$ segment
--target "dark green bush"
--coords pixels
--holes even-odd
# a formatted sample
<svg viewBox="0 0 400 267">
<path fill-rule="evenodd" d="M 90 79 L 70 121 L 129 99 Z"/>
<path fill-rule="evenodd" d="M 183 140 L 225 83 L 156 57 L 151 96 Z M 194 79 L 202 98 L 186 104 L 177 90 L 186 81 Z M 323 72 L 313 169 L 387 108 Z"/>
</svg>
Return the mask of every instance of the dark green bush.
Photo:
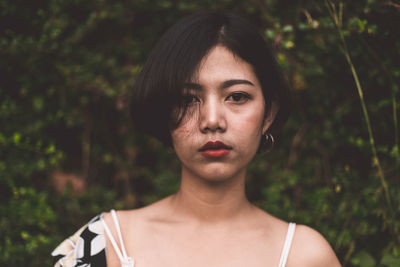
<svg viewBox="0 0 400 267">
<path fill-rule="evenodd" d="M 373 0 L 357 1 L 291 1 L 287 0 L 239 1 L 151 1 L 51 0 L 29 1 L 0 1 L 0 234 L 0 266 L 46 266 L 51 264 L 50 253 L 55 246 L 95 215 L 113 208 L 134 208 L 148 204 L 175 191 L 178 187 L 179 164 L 172 151 L 154 140 L 140 135 L 130 126 L 127 109 L 129 90 L 149 51 L 162 32 L 180 17 L 202 10 L 230 10 L 248 17 L 273 45 L 279 62 L 287 76 L 293 91 L 293 113 L 273 153 L 258 155 L 250 167 L 248 177 L 248 196 L 256 204 L 278 217 L 312 226 L 324 234 L 345 266 L 400 266 L 400 196 L 398 115 L 399 111 L 400 57 L 400 5 L 394 2 Z M 341 29 L 362 90 L 383 175 L 379 174 L 358 92 L 334 18 L 329 10 L 341 18 Z"/>
</svg>

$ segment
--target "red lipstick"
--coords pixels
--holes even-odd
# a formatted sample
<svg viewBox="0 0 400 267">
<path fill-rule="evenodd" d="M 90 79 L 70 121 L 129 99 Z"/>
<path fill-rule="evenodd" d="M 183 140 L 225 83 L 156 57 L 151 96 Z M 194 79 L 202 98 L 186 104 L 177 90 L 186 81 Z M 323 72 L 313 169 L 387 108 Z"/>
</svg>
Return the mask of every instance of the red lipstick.
<svg viewBox="0 0 400 267">
<path fill-rule="evenodd" d="M 229 154 L 229 153 L 232 148 L 232 147 L 225 145 L 223 142 L 219 141 L 209 141 L 199 149 L 199 150 L 204 157 L 213 158 L 218 158 L 223 157 Z"/>
</svg>

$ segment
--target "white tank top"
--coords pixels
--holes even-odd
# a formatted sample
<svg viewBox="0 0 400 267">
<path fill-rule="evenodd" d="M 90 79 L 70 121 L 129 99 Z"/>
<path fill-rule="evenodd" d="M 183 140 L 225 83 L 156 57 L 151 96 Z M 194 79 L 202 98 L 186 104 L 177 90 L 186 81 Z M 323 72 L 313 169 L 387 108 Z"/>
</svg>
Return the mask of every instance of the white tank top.
<svg viewBox="0 0 400 267">
<path fill-rule="evenodd" d="M 103 225 L 107 235 L 119 258 L 121 263 L 121 267 L 134 267 L 134 259 L 128 256 L 127 255 L 122 238 L 122 237 L 118 220 L 115 210 L 111 210 L 111 214 L 114 222 L 117 233 L 121 247 L 121 251 L 118 246 L 105 221 L 101 217 L 101 221 Z M 280 261 L 278 267 L 285 267 L 286 263 L 289 253 L 295 230 L 296 224 L 294 223 L 289 223 L 289 225 L 284 244 L 281 254 Z"/>
</svg>

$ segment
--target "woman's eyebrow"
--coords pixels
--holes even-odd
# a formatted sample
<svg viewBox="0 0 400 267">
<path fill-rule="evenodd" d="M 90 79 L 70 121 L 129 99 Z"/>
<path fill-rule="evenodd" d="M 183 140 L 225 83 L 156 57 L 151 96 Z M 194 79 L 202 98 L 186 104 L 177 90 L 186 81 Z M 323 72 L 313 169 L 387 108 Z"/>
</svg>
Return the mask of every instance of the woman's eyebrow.
<svg viewBox="0 0 400 267">
<path fill-rule="evenodd" d="M 222 88 L 226 88 L 230 87 L 234 85 L 243 84 L 254 86 L 254 84 L 248 80 L 240 79 L 231 79 L 233 80 L 228 80 L 224 82 L 223 81 Z"/>
<path fill-rule="evenodd" d="M 242 84 L 254 86 L 254 84 L 248 80 L 242 79 L 230 79 L 232 80 L 227 80 L 223 82 L 221 88 L 224 89 L 230 87 L 234 85 Z M 202 90 L 203 88 L 203 86 L 197 83 L 192 82 L 188 82 L 184 84 L 184 87 L 188 89 L 198 90 Z"/>
</svg>

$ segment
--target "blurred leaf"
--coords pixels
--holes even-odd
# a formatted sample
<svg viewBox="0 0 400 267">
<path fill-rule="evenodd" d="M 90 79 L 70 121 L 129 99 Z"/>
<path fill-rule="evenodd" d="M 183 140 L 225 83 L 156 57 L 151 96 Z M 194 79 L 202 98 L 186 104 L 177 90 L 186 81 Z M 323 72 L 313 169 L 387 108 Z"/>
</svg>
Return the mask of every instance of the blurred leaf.
<svg viewBox="0 0 400 267">
<path fill-rule="evenodd" d="M 365 251 L 361 251 L 355 255 L 352 259 L 351 261 L 354 265 L 362 267 L 372 267 L 376 266 L 376 263 L 374 259 L 370 254 Z"/>
<path fill-rule="evenodd" d="M 400 257 L 398 256 L 396 257 L 388 253 L 385 253 L 382 258 L 381 260 L 381 264 L 388 267 L 395 267 L 400 266 Z"/>
</svg>

